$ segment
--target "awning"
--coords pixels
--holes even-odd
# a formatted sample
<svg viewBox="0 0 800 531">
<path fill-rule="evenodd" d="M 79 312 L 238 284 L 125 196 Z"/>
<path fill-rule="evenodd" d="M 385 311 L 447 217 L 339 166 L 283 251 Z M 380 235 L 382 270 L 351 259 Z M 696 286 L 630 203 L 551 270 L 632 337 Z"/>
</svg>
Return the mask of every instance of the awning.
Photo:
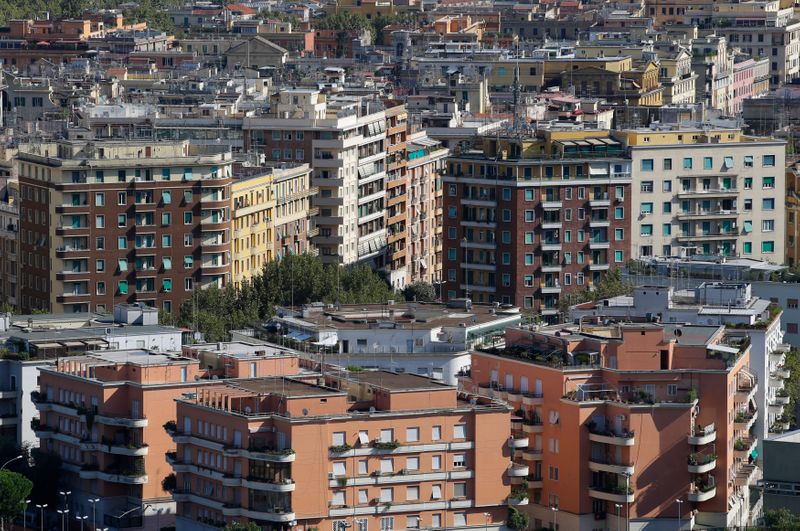
<svg viewBox="0 0 800 531">
<path fill-rule="evenodd" d="M 369 444 L 369 439 L 368 434 L 363 432 L 359 432 L 359 440 L 360 444 L 365 445 Z"/>
<path fill-rule="evenodd" d="M 315 345 L 324 346 L 333 346 L 337 344 L 337 339 L 333 337 L 329 336 L 319 341 L 314 342 Z"/>
<path fill-rule="evenodd" d="M 39 349 L 61 348 L 62 344 L 56 343 L 40 343 L 42 344 L 31 343 L 38 349 Z"/>
<path fill-rule="evenodd" d="M 70 347 L 79 347 L 84 346 L 84 343 L 80 341 L 64 341 L 61 343 L 65 346 Z"/>
<path fill-rule="evenodd" d="M 758 450 L 754 448 L 751 452 L 750 455 L 754 460 L 757 459 L 758 455 Z"/>
<path fill-rule="evenodd" d="M 303 333 L 299 333 L 296 338 L 299 341 L 306 341 L 312 337 L 311 335 Z"/>
<path fill-rule="evenodd" d="M 589 175 L 603 175 L 608 174 L 608 168 L 607 164 L 603 164 L 589 163 Z"/>
</svg>

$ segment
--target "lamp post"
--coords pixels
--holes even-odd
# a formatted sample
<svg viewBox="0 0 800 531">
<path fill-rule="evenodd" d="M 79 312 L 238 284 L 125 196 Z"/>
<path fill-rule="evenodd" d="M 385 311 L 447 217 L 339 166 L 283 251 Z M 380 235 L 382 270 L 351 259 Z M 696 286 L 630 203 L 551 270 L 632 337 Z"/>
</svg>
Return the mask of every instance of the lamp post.
<svg viewBox="0 0 800 531">
<path fill-rule="evenodd" d="M 97 531 L 96 520 L 96 505 L 100 500 L 100 498 L 91 498 L 87 500 L 92 506 L 92 529 L 93 531 Z"/>
<path fill-rule="evenodd" d="M 629 528 L 630 522 L 630 503 L 628 500 L 630 489 L 630 485 L 631 473 L 623 473 L 626 480 L 626 487 L 625 491 L 626 499 L 626 523 L 625 530 L 629 531 L 630 527 Z"/>
<path fill-rule="evenodd" d="M 617 531 L 620 531 L 620 511 L 622 507 L 622 505 L 617 503 L 615 503 L 617 519 Z"/>
<path fill-rule="evenodd" d="M 6 466 L 12 462 L 24 458 L 24 454 L 23 456 L 22 454 L 12 458 L 7 461 L 1 466 L 0 465 L 0 470 L 6 469 L 5 468 Z"/>
<path fill-rule="evenodd" d="M 44 531 L 44 509 L 49 506 L 47 505 L 49 504 L 36 504 L 36 508 L 40 509 L 40 531 Z"/>
<path fill-rule="evenodd" d="M 682 518 L 681 505 L 684 501 L 680 499 L 677 499 L 675 500 L 678 505 L 678 530 L 680 531 L 682 528 Z"/>
<path fill-rule="evenodd" d="M 59 491 L 59 494 L 63 496 L 64 498 L 64 507 L 67 508 L 68 508 L 68 497 L 71 493 L 71 491 Z"/>
<path fill-rule="evenodd" d="M 26 529 L 26 515 L 27 507 L 31 500 L 27 499 L 20 502 L 23 506 L 23 529 Z"/>
<path fill-rule="evenodd" d="M 66 519 L 68 512 L 69 514 L 69 509 L 58 509 L 57 511 L 61 516 L 61 530 L 64 531 L 66 530 Z"/>
<path fill-rule="evenodd" d="M 551 506 L 551 510 L 553 514 L 553 530 L 557 531 L 558 527 L 557 520 L 557 516 L 559 509 L 557 506 Z"/>
<path fill-rule="evenodd" d="M 485 531 L 488 531 L 488 524 L 491 517 L 491 514 L 487 512 L 484 512 L 483 514 L 485 518 Z"/>
<path fill-rule="evenodd" d="M 80 521 L 80 527 L 81 531 L 85 530 L 84 529 L 84 522 L 87 518 L 88 520 L 88 515 L 85 515 L 81 516 L 79 515 L 75 517 Z"/>
</svg>

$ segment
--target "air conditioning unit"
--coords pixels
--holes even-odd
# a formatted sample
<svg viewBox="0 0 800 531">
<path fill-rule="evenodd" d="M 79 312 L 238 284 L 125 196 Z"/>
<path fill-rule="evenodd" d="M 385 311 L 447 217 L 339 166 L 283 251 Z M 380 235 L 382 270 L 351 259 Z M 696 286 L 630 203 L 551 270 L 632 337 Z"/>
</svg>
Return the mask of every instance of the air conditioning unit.
<svg viewBox="0 0 800 531">
<path fill-rule="evenodd" d="M 335 475 L 333 473 L 329 473 L 328 475 L 328 479 L 331 480 L 332 480 L 336 479 Z"/>
</svg>

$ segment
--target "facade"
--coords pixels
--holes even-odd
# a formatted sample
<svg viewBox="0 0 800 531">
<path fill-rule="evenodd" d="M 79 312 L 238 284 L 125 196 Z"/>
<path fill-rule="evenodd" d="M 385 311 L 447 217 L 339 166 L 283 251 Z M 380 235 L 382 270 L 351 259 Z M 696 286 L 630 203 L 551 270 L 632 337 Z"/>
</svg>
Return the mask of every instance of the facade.
<svg viewBox="0 0 800 531">
<path fill-rule="evenodd" d="M 744 136 L 738 129 L 654 128 L 618 131 L 614 136 L 629 149 L 635 185 L 632 190 L 631 215 L 636 217 L 639 234 L 632 234 L 633 256 L 678 256 L 681 249 L 687 248 L 703 255 L 737 256 L 779 262 L 784 259 L 784 238 L 776 229 L 785 226 L 784 174 L 785 142 L 768 138 Z"/>
<path fill-rule="evenodd" d="M 312 242 L 314 237 L 320 233 L 315 223 L 315 217 L 318 212 L 317 208 L 312 206 L 313 199 L 319 193 L 319 188 L 311 185 L 311 170 L 308 164 L 282 164 L 272 169 L 275 204 L 275 214 L 272 221 L 274 226 L 274 241 L 275 257 L 279 259 L 288 254 L 318 253 Z"/>
<path fill-rule="evenodd" d="M 763 488 L 763 505 L 765 511 L 783 508 L 787 509 L 793 514 L 800 514 L 800 501 L 795 493 L 798 489 L 798 479 L 800 472 L 798 465 L 797 453 L 800 448 L 800 431 L 796 430 L 772 437 L 764 441 L 763 478 L 761 484 Z"/>
<path fill-rule="evenodd" d="M 384 225 L 386 164 L 386 122 L 383 104 L 379 101 L 356 97 L 345 97 L 329 100 L 317 90 L 305 89 L 282 90 L 273 104 L 274 114 L 269 117 L 244 118 L 245 148 L 270 155 L 273 161 L 308 162 L 313 167 L 311 185 L 320 191 L 313 199 L 312 208 L 320 209 L 313 219 L 320 233 L 312 238 L 322 262 L 347 264 L 362 261 L 374 263 L 378 267 L 383 267 L 386 244 L 386 233 Z"/>
<path fill-rule="evenodd" d="M 0 301 L 9 307 L 16 307 L 19 301 L 19 277 L 20 271 L 18 250 L 19 244 L 19 207 L 18 202 L 0 202 Z"/>
<path fill-rule="evenodd" d="M 444 291 L 448 299 L 467 297 L 479 302 L 508 303 L 539 311 L 548 320 L 557 318 L 561 291 L 582 290 L 596 282 L 614 265 L 619 266 L 630 258 L 632 221 L 635 215 L 631 208 L 631 162 L 623 152 L 623 146 L 604 131 L 544 131 L 534 136 L 518 135 L 485 136 L 481 145 L 449 157 L 447 171 L 442 180 L 445 212 L 443 223 L 444 246 L 443 271 Z"/>
<path fill-rule="evenodd" d="M 724 527 L 747 524 L 750 518 L 749 497 L 758 477 L 758 467 L 751 462 L 756 443 L 751 424 L 763 412 L 751 404 L 760 382 L 748 369 L 750 347 L 742 337 L 729 336 L 724 327 L 623 323 L 607 325 L 585 323 L 579 326 L 507 329 L 505 348 L 474 353 L 469 375 L 460 381 L 463 389 L 505 400 L 513 407 L 511 446 L 513 463 L 528 468 L 527 488 L 514 497 L 530 515 L 533 528 L 592 529 L 675 529 L 680 514 L 683 529 L 697 526 Z"/>
<path fill-rule="evenodd" d="M 252 175 L 235 177 L 231 186 L 232 208 L 231 212 L 233 236 L 232 241 L 232 280 L 237 289 L 244 281 L 249 280 L 263 269 L 264 265 L 274 259 L 274 240 L 275 192 L 272 172 L 259 169 Z"/>
<path fill-rule="evenodd" d="M 59 312 L 106 311 L 121 302 L 142 302 L 171 312 L 190 296 L 195 287 L 224 286 L 230 278 L 230 210 L 231 156 L 227 151 L 180 142 L 115 142 L 62 141 L 55 143 L 40 143 L 21 146 L 17 159 L 20 183 L 20 217 L 21 309 L 43 309 Z"/>
<path fill-rule="evenodd" d="M 409 182 L 407 168 L 406 142 L 409 126 L 407 120 L 408 116 L 405 105 L 398 102 L 386 101 L 387 138 L 386 143 L 387 159 L 386 174 L 386 197 L 385 222 L 387 237 L 387 249 L 386 266 L 389 282 L 392 287 L 399 290 L 405 286 L 408 280 L 408 267 L 414 258 L 409 254 L 408 243 L 409 220 L 408 213 Z"/>
<path fill-rule="evenodd" d="M 800 166 L 796 163 L 787 167 L 785 174 L 785 199 L 786 213 L 785 236 L 785 246 L 786 246 L 784 263 L 790 267 L 800 264 L 800 195 L 797 194 L 800 189 Z"/>
<path fill-rule="evenodd" d="M 177 476 L 178 525 L 207 530 L 234 521 L 253 521 L 263 529 L 414 529 L 419 528 L 502 529 L 506 516 L 505 500 L 512 480 L 518 479 L 524 470 L 510 466 L 507 454 L 509 408 L 504 405 L 458 392 L 455 387 L 436 383 L 424 377 L 380 371 L 329 375 L 318 384 L 299 378 L 264 378 L 241 380 L 208 388 L 194 399 L 178 400 L 177 429 L 173 436 L 176 449 L 169 457 Z"/>
</svg>

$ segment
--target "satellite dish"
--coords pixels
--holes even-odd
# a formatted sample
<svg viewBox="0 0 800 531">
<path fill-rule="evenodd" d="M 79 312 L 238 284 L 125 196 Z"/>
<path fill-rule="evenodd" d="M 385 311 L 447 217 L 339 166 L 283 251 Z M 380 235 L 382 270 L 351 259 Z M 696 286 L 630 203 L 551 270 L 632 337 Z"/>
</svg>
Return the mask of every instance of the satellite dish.
<svg viewBox="0 0 800 531">
<path fill-rule="evenodd" d="M 200 381 L 200 377 L 199 375 L 195 375 L 194 378 L 195 381 Z"/>
<path fill-rule="evenodd" d="M 682 331 L 680 329 L 676 329 L 674 332 L 674 335 L 677 337 L 681 337 L 682 335 Z"/>
<path fill-rule="evenodd" d="M 252 413 L 252 408 L 249 406 L 247 406 L 244 408 L 245 414 L 249 414 L 248 415 Z"/>
<path fill-rule="evenodd" d="M 309 412 L 307 408 L 303 408 L 302 413 L 305 417 L 306 416 L 310 413 Z"/>
<path fill-rule="evenodd" d="M 217 375 L 213 375 L 211 379 L 213 380 L 217 380 L 219 379 Z"/>
<path fill-rule="evenodd" d="M 372 405 L 369 409 L 370 414 L 371 413 L 375 413 L 376 412 L 376 408 L 373 406 Z"/>
</svg>

